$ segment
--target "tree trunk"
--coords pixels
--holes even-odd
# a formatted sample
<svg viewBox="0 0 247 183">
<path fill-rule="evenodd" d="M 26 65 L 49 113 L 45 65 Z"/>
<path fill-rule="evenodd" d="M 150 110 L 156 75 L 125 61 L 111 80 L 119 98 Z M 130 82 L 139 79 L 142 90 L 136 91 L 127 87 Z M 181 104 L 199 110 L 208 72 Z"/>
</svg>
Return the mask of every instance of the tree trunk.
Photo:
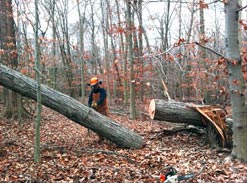
<svg viewBox="0 0 247 183">
<path fill-rule="evenodd" d="M 36 101 L 37 99 L 37 113 L 35 123 L 35 134 L 34 153 L 34 160 L 35 162 L 39 162 L 40 160 L 40 132 L 41 114 L 42 110 L 41 99 L 41 85 L 40 66 L 40 49 L 38 32 L 39 24 L 39 13 L 38 15 L 39 7 L 38 0 L 35 0 L 35 27 L 34 31 L 35 39 L 35 65 L 36 71 L 35 76 L 37 84 Z"/>
<path fill-rule="evenodd" d="M 17 52 L 16 42 L 15 31 L 15 24 L 13 16 L 12 0 L 0 0 L 0 50 L 1 50 L 5 51 L 0 56 L 0 63 L 8 64 L 10 67 L 15 69 L 18 67 Z M 5 95 L 9 98 L 6 98 L 5 100 L 3 113 L 0 115 L 3 117 L 11 119 L 11 118 L 16 119 L 18 118 L 18 111 L 17 94 L 9 91 L 9 95 Z"/>
<path fill-rule="evenodd" d="M 141 148 L 143 144 L 143 141 L 141 136 L 113 121 L 107 117 L 86 106 L 82 104 L 78 101 L 64 94 L 43 85 L 41 87 L 42 104 L 58 112 L 77 123 L 95 132 L 99 135 L 111 141 L 121 147 L 128 148 Z M 34 80 L 4 66 L 0 65 L 0 85 L 2 85 L 21 94 L 22 95 L 36 100 L 37 84 Z"/>
<path fill-rule="evenodd" d="M 132 7 L 130 2 L 128 0 L 127 5 L 127 16 L 128 32 L 129 30 L 128 37 L 128 48 L 129 52 L 128 54 L 130 71 L 129 75 L 130 87 L 130 119 L 136 119 L 136 111 L 135 94 L 135 85 L 134 68 L 134 62 L 133 37 L 132 35 L 134 30 L 133 31 L 134 26 L 134 22 L 132 22 L 132 15 L 133 15 L 132 11 Z"/>
<path fill-rule="evenodd" d="M 68 0 L 64 1 L 63 1 L 61 9 L 56 9 L 59 15 L 59 20 L 57 20 L 61 22 L 59 24 L 60 28 L 56 27 L 56 35 L 58 42 L 61 56 L 64 67 L 64 72 L 65 72 L 68 85 L 68 87 L 67 85 L 68 91 L 72 97 L 76 98 L 77 94 L 76 95 L 76 90 L 73 83 L 74 79 L 73 66 L 71 54 L 71 50 L 70 45 L 69 38 L 68 17 Z M 60 29 L 62 32 L 61 34 L 59 31 Z"/>
<path fill-rule="evenodd" d="M 110 75 L 111 71 L 110 60 L 111 60 L 109 50 L 109 46 L 108 34 L 106 33 L 110 32 L 109 29 L 109 18 L 107 17 L 111 16 L 106 12 L 111 11 L 106 8 L 105 4 L 105 0 L 101 0 L 101 4 L 102 22 L 102 27 L 103 41 L 104 49 L 105 65 L 106 73 L 107 91 L 108 101 L 110 105 L 112 102 L 111 85 L 111 83 L 112 79 Z"/>
<path fill-rule="evenodd" d="M 81 14 L 79 1 L 77 1 L 77 6 L 79 18 L 79 22 L 80 40 L 80 51 L 79 55 L 81 64 L 81 99 L 83 104 L 85 104 L 86 100 L 86 90 L 85 85 L 86 87 L 85 80 L 85 75 L 86 77 L 85 67 L 86 63 L 84 59 L 84 41 L 85 26 L 86 18 L 85 16 L 86 12 L 87 3 L 84 4 L 83 15 Z"/>
<path fill-rule="evenodd" d="M 192 105 L 188 103 L 176 102 L 174 101 L 168 102 L 164 100 L 154 99 L 150 101 L 149 112 L 151 119 L 163 121 L 165 121 L 177 123 L 183 123 L 198 126 L 205 126 L 202 121 L 202 118 L 200 114 L 196 111 L 189 107 Z"/>
<path fill-rule="evenodd" d="M 120 31 L 122 32 L 119 32 L 120 36 L 120 39 L 119 48 L 121 52 L 120 53 L 121 62 L 123 63 L 122 68 L 123 72 L 122 76 L 123 80 L 123 97 L 124 105 L 126 105 L 128 100 L 128 93 L 127 78 L 125 76 L 127 73 L 127 58 L 126 56 L 128 48 L 127 45 L 125 47 L 124 38 L 124 31 Z M 118 20 L 118 26 L 119 28 L 123 28 L 122 22 L 120 14 L 119 1 L 117 0 L 115 0 L 117 14 Z"/>
<path fill-rule="evenodd" d="M 226 48 L 227 63 L 228 73 L 228 80 L 230 87 L 231 100 L 233 123 L 233 146 L 232 155 L 242 160 L 247 161 L 247 113 L 245 101 L 245 85 L 242 72 L 241 65 L 241 61 L 239 39 L 239 11 L 237 12 L 240 6 L 239 1 L 228 1 L 225 5 L 225 9 L 226 15 L 225 19 L 226 31 L 226 44 L 225 42 Z"/>
</svg>

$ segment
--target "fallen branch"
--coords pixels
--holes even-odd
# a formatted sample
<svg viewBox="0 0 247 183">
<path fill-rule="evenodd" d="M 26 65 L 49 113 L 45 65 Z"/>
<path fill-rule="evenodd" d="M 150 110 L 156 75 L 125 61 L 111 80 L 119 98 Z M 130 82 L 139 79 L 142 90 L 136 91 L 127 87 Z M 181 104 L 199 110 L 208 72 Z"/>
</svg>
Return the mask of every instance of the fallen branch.
<svg viewBox="0 0 247 183">
<path fill-rule="evenodd" d="M 185 127 L 179 127 L 171 129 L 163 129 L 163 133 L 167 135 L 171 135 L 176 133 L 186 131 L 194 133 L 199 135 L 203 135 L 205 134 L 205 130 L 204 130 L 200 128 L 198 128 L 192 125 L 189 125 Z"/>
</svg>

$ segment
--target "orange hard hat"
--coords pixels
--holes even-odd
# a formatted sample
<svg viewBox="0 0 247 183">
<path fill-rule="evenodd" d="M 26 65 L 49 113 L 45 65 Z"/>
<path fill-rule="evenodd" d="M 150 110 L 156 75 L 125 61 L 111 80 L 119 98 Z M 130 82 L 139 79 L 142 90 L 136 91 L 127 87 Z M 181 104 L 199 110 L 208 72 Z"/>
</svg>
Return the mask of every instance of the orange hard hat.
<svg viewBox="0 0 247 183">
<path fill-rule="evenodd" d="M 96 77 L 92 77 L 90 81 L 90 85 L 92 86 L 98 83 L 98 78 Z"/>
</svg>

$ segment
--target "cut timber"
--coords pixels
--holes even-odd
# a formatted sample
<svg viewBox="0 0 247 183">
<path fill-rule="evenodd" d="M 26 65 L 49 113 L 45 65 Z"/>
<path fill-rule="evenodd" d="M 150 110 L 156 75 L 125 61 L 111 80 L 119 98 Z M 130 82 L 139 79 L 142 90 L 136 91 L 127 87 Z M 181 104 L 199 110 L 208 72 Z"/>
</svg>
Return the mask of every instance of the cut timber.
<svg viewBox="0 0 247 183">
<path fill-rule="evenodd" d="M 121 147 L 128 148 L 141 148 L 143 145 L 143 140 L 141 136 L 128 129 L 113 121 L 109 118 L 82 104 L 78 101 L 62 93 L 42 85 L 41 90 L 42 104 L 58 112 L 77 123 L 95 132 L 101 136 L 111 141 Z M 0 64 L 0 85 L 2 85 L 27 97 L 36 100 L 37 84 L 34 80 L 4 66 Z"/>
<path fill-rule="evenodd" d="M 207 138 L 210 144 L 214 144 L 215 138 L 210 136 L 214 135 L 216 138 L 218 133 L 223 147 L 231 147 L 231 131 L 229 131 L 226 125 L 226 112 L 217 105 L 209 106 L 211 105 L 197 105 L 190 103 L 186 103 L 171 101 L 167 101 L 158 99 L 154 99 L 150 101 L 149 110 L 149 114 L 152 119 L 156 120 L 172 122 L 177 123 L 183 123 L 192 125 L 197 126 L 207 127 L 207 130 L 210 131 L 211 135 L 208 135 Z M 211 125 L 213 128 L 211 129 Z M 215 129 L 214 131 L 211 130 Z"/>
<path fill-rule="evenodd" d="M 152 99 L 149 106 L 149 112 L 150 118 L 156 120 L 172 122 L 177 123 L 183 123 L 192 125 L 197 126 L 206 126 L 203 122 L 201 115 L 196 111 L 192 109 L 191 110 L 191 105 L 192 104 L 173 101 L 166 102 L 168 101 L 157 99 Z"/>
</svg>

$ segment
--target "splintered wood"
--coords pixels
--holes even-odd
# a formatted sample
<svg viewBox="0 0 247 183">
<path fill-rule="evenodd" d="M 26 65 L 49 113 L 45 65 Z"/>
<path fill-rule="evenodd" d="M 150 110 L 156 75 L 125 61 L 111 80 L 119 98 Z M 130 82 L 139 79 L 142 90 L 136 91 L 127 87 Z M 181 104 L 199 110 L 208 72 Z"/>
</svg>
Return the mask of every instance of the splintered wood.
<svg viewBox="0 0 247 183">
<path fill-rule="evenodd" d="M 225 120 L 226 118 L 226 112 L 218 106 L 203 106 L 193 105 L 192 108 L 199 112 L 206 120 L 204 120 L 205 125 L 207 125 L 208 122 L 212 124 L 218 132 L 221 137 L 222 143 L 222 144 L 224 147 L 228 138 L 227 135 L 227 129 Z"/>
</svg>

